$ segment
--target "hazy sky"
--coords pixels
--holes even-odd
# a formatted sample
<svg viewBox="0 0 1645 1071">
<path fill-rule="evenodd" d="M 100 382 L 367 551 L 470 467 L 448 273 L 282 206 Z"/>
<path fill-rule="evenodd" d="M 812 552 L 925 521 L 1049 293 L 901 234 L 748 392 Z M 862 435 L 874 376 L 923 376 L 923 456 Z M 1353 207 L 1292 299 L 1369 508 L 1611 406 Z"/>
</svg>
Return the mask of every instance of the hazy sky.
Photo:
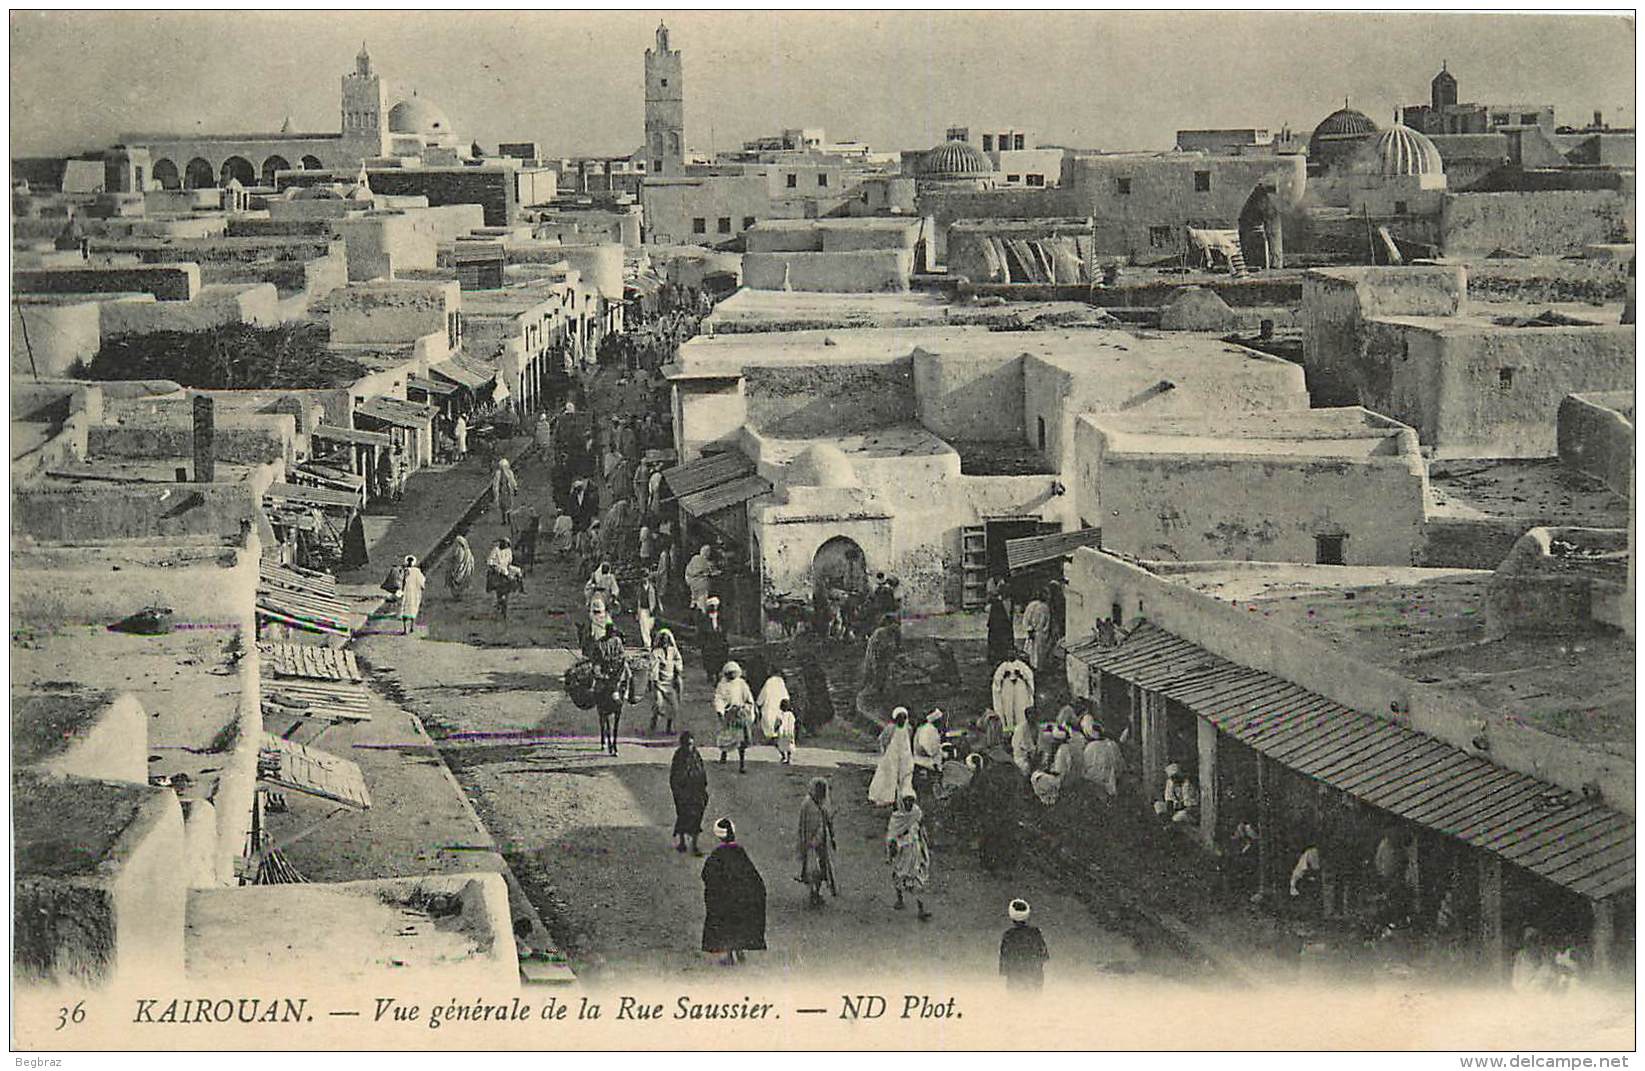
<svg viewBox="0 0 1645 1071">
<path fill-rule="evenodd" d="M 1383 125 L 1398 104 L 1426 101 L 1429 79 L 1446 59 L 1466 101 L 1555 104 L 1560 122 L 1583 123 L 1598 108 L 1616 125 L 1634 121 L 1634 25 L 1624 17 L 1494 15 L 880 12 L 633 12 L 324 14 L 320 12 L 14 13 L 11 18 L 11 131 L 14 156 L 104 147 L 121 131 L 274 132 L 289 115 L 294 130 L 337 131 L 339 83 L 364 38 L 393 100 L 413 90 L 442 106 L 458 132 L 492 150 L 499 140 L 537 140 L 550 155 L 630 153 L 642 135 L 642 56 L 661 16 L 684 54 L 688 142 L 696 149 L 724 149 L 785 126 L 824 126 L 832 139 L 856 138 L 882 149 L 928 147 L 952 124 L 1022 127 L 1038 142 L 1105 149 L 1168 148 L 1178 127 L 1251 126 L 1308 130 L 1345 98 Z"/>
</svg>

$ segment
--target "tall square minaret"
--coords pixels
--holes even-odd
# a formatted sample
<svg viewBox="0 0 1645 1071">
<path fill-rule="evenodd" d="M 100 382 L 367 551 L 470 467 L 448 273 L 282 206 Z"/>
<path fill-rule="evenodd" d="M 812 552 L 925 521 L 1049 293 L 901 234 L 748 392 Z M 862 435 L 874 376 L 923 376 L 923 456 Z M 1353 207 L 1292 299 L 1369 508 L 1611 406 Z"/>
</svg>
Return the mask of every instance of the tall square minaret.
<svg viewBox="0 0 1645 1071">
<path fill-rule="evenodd" d="M 363 44 L 356 58 L 356 69 L 343 76 L 341 92 L 342 143 L 341 152 L 347 159 L 328 164 L 341 167 L 355 167 L 361 159 L 388 155 L 390 143 L 386 119 L 387 111 L 385 93 L 380 77 L 373 71 L 367 47 Z"/>
<path fill-rule="evenodd" d="M 683 92 L 683 64 L 681 52 L 669 48 L 669 32 L 665 24 L 658 24 L 655 47 L 645 52 L 645 157 L 649 175 L 677 175 L 683 171 L 686 146 L 685 141 Z"/>
</svg>

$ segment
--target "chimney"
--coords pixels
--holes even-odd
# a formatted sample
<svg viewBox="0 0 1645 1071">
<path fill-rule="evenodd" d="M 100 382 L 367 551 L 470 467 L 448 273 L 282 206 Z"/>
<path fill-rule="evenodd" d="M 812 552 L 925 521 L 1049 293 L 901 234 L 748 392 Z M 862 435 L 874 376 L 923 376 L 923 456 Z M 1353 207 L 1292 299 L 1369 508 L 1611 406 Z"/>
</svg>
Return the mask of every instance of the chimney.
<svg viewBox="0 0 1645 1071">
<path fill-rule="evenodd" d="M 193 400 L 193 426 L 194 482 L 209 483 L 215 481 L 214 456 L 214 399 L 208 395 L 194 395 Z"/>
<path fill-rule="evenodd" d="M 1597 129 L 1604 129 L 1603 118 L 1603 112 L 1597 109 L 1593 111 L 1593 127 Z"/>
</svg>

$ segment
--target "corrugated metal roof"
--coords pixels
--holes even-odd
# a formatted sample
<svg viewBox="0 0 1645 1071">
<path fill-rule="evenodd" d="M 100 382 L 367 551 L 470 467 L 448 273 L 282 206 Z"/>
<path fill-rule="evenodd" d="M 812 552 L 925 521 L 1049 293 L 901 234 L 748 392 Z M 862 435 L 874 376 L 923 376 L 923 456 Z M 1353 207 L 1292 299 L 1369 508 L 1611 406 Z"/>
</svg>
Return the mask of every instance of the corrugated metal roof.
<svg viewBox="0 0 1645 1071">
<path fill-rule="evenodd" d="M 1356 711 L 1276 676 L 1219 657 L 1150 623 L 1143 623 L 1118 646 L 1101 647 L 1093 638 L 1068 650 L 1085 663 L 1176 700 L 1223 731 L 1287 767 L 1398 816 L 1492 853 L 1584 896 L 1601 900 L 1634 887 L 1634 821 L 1629 816 L 1584 799 L 1580 794 L 1500 766 L 1404 726 Z"/>
<path fill-rule="evenodd" d="M 1101 546 L 1101 528 L 1093 527 L 1065 532 L 1007 540 L 1006 545 L 1008 569 L 1012 571 L 1071 555 L 1078 547 Z"/>
<path fill-rule="evenodd" d="M 662 475 L 667 487 L 676 498 L 684 497 L 753 473 L 756 466 L 747 456 L 736 450 L 729 450 L 721 453 L 709 455 L 664 471 Z"/>
<path fill-rule="evenodd" d="M 387 397 L 376 397 L 367 400 L 354 411 L 357 418 L 364 417 L 406 428 L 417 429 L 425 426 L 431 422 L 436 412 L 434 407 Z"/>
<path fill-rule="evenodd" d="M 313 435 L 319 438 L 362 445 L 388 447 L 391 443 L 391 438 L 385 433 L 358 429 L 346 428 L 334 425 L 320 424 L 315 427 Z"/>
<path fill-rule="evenodd" d="M 681 510 L 691 515 L 701 517 L 735 505 L 739 505 L 758 495 L 770 492 L 773 484 L 754 473 L 677 498 Z"/>
<path fill-rule="evenodd" d="M 407 388 L 421 390 L 427 393 L 442 395 L 448 395 L 455 394 L 459 388 L 456 384 L 443 382 L 415 375 L 407 375 Z"/>
<path fill-rule="evenodd" d="M 484 377 L 477 371 L 453 359 L 430 365 L 430 373 L 446 378 L 461 386 L 476 390 L 485 386 L 489 379 Z"/>
<path fill-rule="evenodd" d="M 264 493 L 266 498 L 295 502 L 323 507 L 356 508 L 360 505 L 359 494 L 326 487 L 296 485 L 282 482 L 273 482 Z"/>
</svg>

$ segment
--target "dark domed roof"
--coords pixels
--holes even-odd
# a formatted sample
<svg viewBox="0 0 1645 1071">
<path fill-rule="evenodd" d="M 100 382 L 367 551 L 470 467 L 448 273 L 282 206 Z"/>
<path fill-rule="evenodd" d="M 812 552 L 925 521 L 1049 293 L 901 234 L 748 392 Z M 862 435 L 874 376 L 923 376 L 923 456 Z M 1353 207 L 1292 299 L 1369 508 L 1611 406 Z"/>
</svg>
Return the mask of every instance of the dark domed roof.
<svg viewBox="0 0 1645 1071">
<path fill-rule="evenodd" d="M 1376 124 L 1364 114 L 1350 108 L 1345 107 L 1330 114 L 1313 131 L 1311 140 L 1324 138 L 1361 137 L 1372 135 L 1378 132 Z"/>
<path fill-rule="evenodd" d="M 978 149 L 965 141 L 949 140 L 928 151 L 921 159 L 918 170 L 918 176 L 928 178 L 968 178 L 994 175 L 994 166 L 988 157 Z"/>
</svg>

